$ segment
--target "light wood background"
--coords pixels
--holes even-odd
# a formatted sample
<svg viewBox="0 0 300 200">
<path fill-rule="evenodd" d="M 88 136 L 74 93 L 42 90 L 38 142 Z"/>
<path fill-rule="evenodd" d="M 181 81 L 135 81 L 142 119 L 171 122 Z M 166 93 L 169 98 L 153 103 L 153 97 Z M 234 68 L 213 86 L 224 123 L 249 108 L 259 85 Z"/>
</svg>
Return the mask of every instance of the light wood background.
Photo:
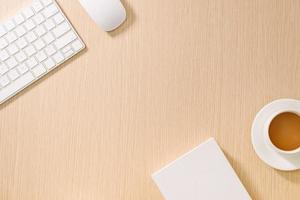
<svg viewBox="0 0 300 200">
<path fill-rule="evenodd" d="M 120 29 L 109 34 L 102 31 L 92 22 L 76 0 L 57 0 L 87 45 L 87 50 L 76 57 L 0 107 L 0 200 L 162 200 L 161 195 L 151 179 L 152 173 L 212 136 L 216 138 L 230 162 L 252 197 L 259 200 L 298 200 L 300 196 L 300 171 L 292 172 L 282 172 L 272 169 L 259 160 L 252 148 L 250 140 L 250 131 L 252 120 L 261 107 L 272 100 L 284 97 L 300 99 L 300 2 L 293 0 L 144 0 L 124 0 L 128 14 L 128 20 Z M 12 15 L 19 9 L 28 4 L 30 0 L 0 0 L 0 16 L 3 20 Z"/>
</svg>

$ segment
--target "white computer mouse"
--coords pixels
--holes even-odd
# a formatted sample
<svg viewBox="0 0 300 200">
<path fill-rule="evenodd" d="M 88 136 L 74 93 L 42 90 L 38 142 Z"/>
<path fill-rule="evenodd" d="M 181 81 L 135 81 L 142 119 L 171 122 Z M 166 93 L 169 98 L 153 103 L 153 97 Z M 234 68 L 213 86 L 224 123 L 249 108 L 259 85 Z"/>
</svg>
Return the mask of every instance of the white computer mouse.
<svg viewBox="0 0 300 200">
<path fill-rule="evenodd" d="M 93 20 L 105 31 L 111 31 L 117 28 L 118 27 L 125 21 L 126 17 L 126 11 L 120 0 L 79 0 L 81 4 Z"/>
</svg>

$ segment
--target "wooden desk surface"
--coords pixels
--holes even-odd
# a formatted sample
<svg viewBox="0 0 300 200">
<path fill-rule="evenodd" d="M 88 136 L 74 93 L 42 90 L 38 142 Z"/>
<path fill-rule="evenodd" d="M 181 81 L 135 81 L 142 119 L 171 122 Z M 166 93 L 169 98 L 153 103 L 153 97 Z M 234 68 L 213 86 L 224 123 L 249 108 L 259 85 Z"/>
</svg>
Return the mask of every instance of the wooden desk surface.
<svg viewBox="0 0 300 200">
<path fill-rule="evenodd" d="M 128 13 L 128 20 L 121 28 L 110 34 L 101 31 L 88 17 L 76 0 L 57 0 L 87 45 L 87 50 L 25 91 L 0 107 L 0 200 L 162 200 L 161 195 L 151 179 L 150 174 L 212 136 L 216 138 L 223 150 L 253 199 L 270 200 L 298 200 L 300 195 L 300 171 L 292 172 L 282 172 L 272 169 L 259 160 L 252 148 L 250 141 L 250 129 L 253 118 L 260 108 L 271 100 L 284 97 L 300 99 L 300 2 L 292 0 L 226 0 L 152 0 L 125 0 Z M 1 19 L 14 15 L 19 8 L 28 4 L 29 0 L 1 0 L 0 15 Z"/>
</svg>

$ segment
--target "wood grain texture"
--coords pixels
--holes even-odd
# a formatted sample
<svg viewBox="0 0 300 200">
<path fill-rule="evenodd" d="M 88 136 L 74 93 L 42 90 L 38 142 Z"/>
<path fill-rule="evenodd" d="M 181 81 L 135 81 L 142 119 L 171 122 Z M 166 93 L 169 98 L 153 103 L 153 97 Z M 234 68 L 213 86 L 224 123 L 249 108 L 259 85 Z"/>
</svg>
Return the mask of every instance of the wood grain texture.
<svg viewBox="0 0 300 200">
<path fill-rule="evenodd" d="M 298 200 L 300 196 L 300 171 L 292 172 L 280 172 L 269 167 L 259 160 L 252 148 L 250 141 L 250 129 L 253 118 L 261 107 L 272 100 L 284 97 L 300 99 L 300 36 L 300 2 L 292 0 L 187 0 L 124 0 L 128 13 L 128 20 L 121 28 L 109 34 L 102 31 L 90 20 L 76 0 L 57 0 L 87 46 L 87 50 L 76 57 L 0 107 L 0 200 L 144 200 L 163 199 L 151 179 L 151 173 L 212 136 L 216 138 L 229 160 L 252 197 L 259 200 Z M 0 15 L 1 19 L 11 16 L 20 8 L 31 2 L 28 0 L 1 0 Z"/>
</svg>

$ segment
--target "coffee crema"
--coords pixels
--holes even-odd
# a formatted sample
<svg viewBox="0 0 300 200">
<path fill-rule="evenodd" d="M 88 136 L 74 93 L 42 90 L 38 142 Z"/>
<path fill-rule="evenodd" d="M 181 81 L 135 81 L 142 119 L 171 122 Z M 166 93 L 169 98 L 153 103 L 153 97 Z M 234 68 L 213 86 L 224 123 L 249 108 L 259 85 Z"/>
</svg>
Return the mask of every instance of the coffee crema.
<svg viewBox="0 0 300 200">
<path fill-rule="evenodd" d="M 290 112 L 286 112 L 278 115 L 271 121 L 269 128 L 269 136 L 272 143 L 278 148 L 285 151 L 291 151 L 296 149 L 300 147 L 300 116 L 296 114 Z"/>
</svg>

